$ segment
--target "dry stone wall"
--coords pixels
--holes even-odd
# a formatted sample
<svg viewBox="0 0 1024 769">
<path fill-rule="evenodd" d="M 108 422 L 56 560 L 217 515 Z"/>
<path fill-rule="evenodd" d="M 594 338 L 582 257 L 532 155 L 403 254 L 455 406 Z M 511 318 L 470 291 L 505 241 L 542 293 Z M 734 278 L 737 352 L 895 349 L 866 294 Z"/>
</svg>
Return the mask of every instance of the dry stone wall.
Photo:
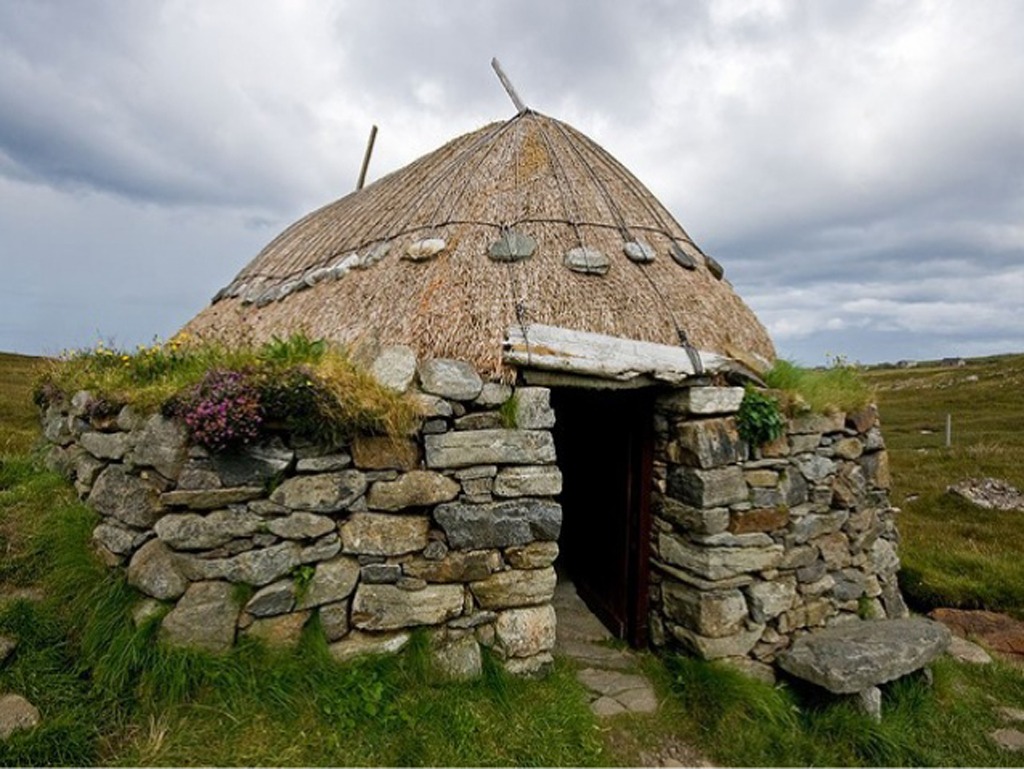
<svg viewBox="0 0 1024 769">
<path fill-rule="evenodd" d="M 126 406 L 116 417 L 90 418 L 90 393 L 77 393 L 63 407 L 51 406 L 43 416 L 44 433 L 51 444 L 49 463 L 73 480 L 78 492 L 102 517 L 93 534 L 95 548 L 111 567 L 125 568 L 128 581 L 146 597 L 137 607 L 136 620 L 160 614 L 160 636 L 169 643 L 217 652 L 230 648 L 239 637 L 250 635 L 276 645 L 292 645 L 315 613 L 336 658 L 400 650 L 414 628 L 429 628 L 437 663 L 454 677 L 473 676 L 481 670 L 481 646 L 491 647 L 511 672 L 531 674 L 548 666 L 555 639 L 554 570 L 562 513 L 554 498 L 562 489 L 551 432 L 554 420 L 546 389 L 485 384 L 468 364 L 447 360 L 418 361 L 410 349 L 396 347 L 383 352 L 372 368 L 378 379 L 416 399 L 424 416 L 420 430 L 411 438 L 363 437 L 325 448 L 283 432 L 237 453 L 218 455 L 188 444 L 182 424 L 159 415 L 143 416 Z M 511 414 L 516 427 L 504 426 Z"/>
<path fill-rule="evenodd" d="M 887 455 L 874 406 L 851 414 L 811 415 L 791 420 L 782 438 L 766 446 L 751 449 L 739 436 L 735 415 L 744 394 L 742 388 L 690 388 L 664 395 L 656 401 L 655 483 L 653 492 L 651 636 L 656 646 L 676 645 L 707 659 L 740 658 L 768 664 L 799 635 L 817 628 L 868 618 L 904 617 L 908 614 L 896 581 L 898 532 L 887 494 L 890 484 Z"/>
<path fill-rule="evenodd" d="M 414 398 L 423 417 L 415 434 L 401 438 L 363 436 L 326 448 L 281 431 L 234 454 L 214 454 L 188 443 L 180 422 L 125 407 L 116 416 L 90 417 L 92 396 L 83 391 L 42 415 L 52 465 L 72 479 L 79 494 L 101 515 L 92 537 L 98 554 L 146 597 L 136 607 L 137 622 L 157 615 L 165 642 L 217 652 L 250 635 L 273 645 L 293 645 L 315 614 L 336 658 L 398 651 L 409 641 L 412 628 L 428 628 L 438 664 L 456 678 L 481 672 L 481 646 L 490 647 L 513 673 L 535 674 L 550 664 L 556 625 L 553 597 L 562 511 L 557 499 L 562 487 L 551 430 L 555 422 L 547 389 L 484 383 L 469 364 L 451 360 L 418 361 L 409 348 L 384 349 L 370 369 L 379 381 Z M 656 398 L 649 632 L 655 647 L 680 647 L 707 659 L 737 658 L 756 671 L 807 631 L 862 619 L 907 616 L 896 580 L 898 534 L 888 496 L 889 468 L 876 410 L 793 419 L 779 441 L 754 449 L 739 438 L 736 419 L 743 389 L 700 386 L 667 391 Z"/>
</svg>

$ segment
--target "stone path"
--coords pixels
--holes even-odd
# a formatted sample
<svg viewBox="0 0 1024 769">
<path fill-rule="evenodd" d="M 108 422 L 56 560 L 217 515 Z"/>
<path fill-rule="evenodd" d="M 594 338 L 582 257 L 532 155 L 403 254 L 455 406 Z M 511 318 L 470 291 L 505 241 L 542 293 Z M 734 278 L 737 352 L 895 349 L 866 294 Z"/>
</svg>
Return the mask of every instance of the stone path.
<svg viewBox="0 0 1024 769">
<path fill-rule="evenodd" d="M 1004 660 L 1018 664 L 1024 664 L 1024 622 L 1000 613 L 981 610 L 966 610 L 947 608 L 938 608 L 929 613 L 930 617 L 948 626 L 955 636 L 974 639 L 980 641 L 990 650 L 995 652 Z"/>
<path fill-rule="evenodd" d="M 22 696 L 15 694 L 0 695 L 0 740 L 5 740 L 15 732 L 20 730 L 31 729 L 40 723 L 40 717 L 38 709 Z"/>
<path fill-rule="evenodd" d="M 1015 726 L 1000 728 L 990 733 L 989 736 L 1001 749 L 1013 752 L 1024 750 L 1024 732 L 1014 727 L 1024 722 L 1024 710 L 1012 707 L 1004 706 L 996 708 L 997 713 L 1004 721 L 1011 722 Z"/>
<path fill-rule="evenodd" d="M 0 697 L 0 740 L 5 740 L 15 732 L 20 730 L 31 729 L 40 723 L 39 710 L 30 702 L 20 695 L 13 693 L 2 693 Z M 18 640 L 12 636 L 0 635 L 0 664 L 4 664 L 17 648 Z"/>
<path fill-rule="evenodd" d="M 601 719 L 625 713 L 653 713 L 659 705 L 652 683 L 640 670 L 640 657 L 637 653 L 618 647 L 612 635 L 579 598 L 573 585 L 564 574 L 559 574 L 553 602 L 558 617 L 555 652 L 580 662 L 581 668 L 577 674 L 578 679 L 590 692 L 592 711 Z M 664 734 L 653 744 L 642 744 L 628 721 L 619 721 L 605 732 L 605 738 L 629 764 L 653 767 L 707 767 L 712 765 L 696 748 L 674 736 Z"/>
<path fill-rule="evenodd" d="M 1020 658 L 1020 654 L 1023 623 L 1008 617 L 989 612 L 946 609 L 937 609 L 929 615 L 947 624 L 954 632 L 948 654 L 958 661 L 978 665 L 992 664 L 992 656 L 981 646 L 961 636 L 970 633 L 990 644 L 997 644 L 997 650 L 1006 659 L 1012 661 Z M 995 712 L 1007 725 L 992 731 L 987 735 L 1000 749 L 1012 752 L 1024 751 L 1024 709 L 1002 705 L 996 707 Z"/>
<path fill-rule="evenodd" d="M 583 667 L 578 673 L 577 678 L 591 693 L 591 710 L 601 718 L 626 713 L 649 713 L 657 710 L 658 702 L 652 684 L 639 670 L 639 658 L 634 652 L 614 647 L 614 637 L 590 611 L 579 597 L 570 581 L 561 577 L 556 587 L 553 603 L 558 616 L 555 652 L 579 661 Z"/>
</svg>

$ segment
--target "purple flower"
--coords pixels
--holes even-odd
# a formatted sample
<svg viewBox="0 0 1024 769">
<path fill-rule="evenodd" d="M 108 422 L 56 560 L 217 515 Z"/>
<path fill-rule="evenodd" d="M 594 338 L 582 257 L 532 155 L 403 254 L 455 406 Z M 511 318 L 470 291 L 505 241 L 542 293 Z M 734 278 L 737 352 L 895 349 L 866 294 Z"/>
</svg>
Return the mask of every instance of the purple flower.
<svg viewBox="0 0 1024 769">
<path fill-rule="evenodd" d="M 177 412 L 184 422 L 192 441 L 214 451 L 222 451 L 246 444 L 258 437 L 263 418 L 258 389 L 243 372 L 216 369 L 209 371 L 202 381 L 191 389 L 180 399 Z"/>
</svg>

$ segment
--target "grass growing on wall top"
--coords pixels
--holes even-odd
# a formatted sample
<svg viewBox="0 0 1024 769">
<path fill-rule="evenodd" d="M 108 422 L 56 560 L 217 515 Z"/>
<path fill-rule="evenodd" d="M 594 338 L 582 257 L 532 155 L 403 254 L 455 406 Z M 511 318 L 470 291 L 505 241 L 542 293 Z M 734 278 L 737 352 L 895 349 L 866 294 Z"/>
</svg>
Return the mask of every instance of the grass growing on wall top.
<svg viewBox="0 0 1024 769">
<path fill-rule="evenodd" d="M 266 418 L 281 421 L 297 431 L 327 440 L 357 432 L 399 435 L 412 429 L 416 413 L 410 401 L 377 383 L 369 373 L 353 362 L 343 348 L 297 334 L 260 345 L 227 345 L 212 341 L 193 341 L 181 334 L 164 343 L 138 347 L 135 351 L 115 350 L 101 344 L 93 349 L 70 353 L 46 364 L 36 388 L 36 399 L 42 401 L 68 397 L 81 390 L 88 391 L 112 411 L 129 404 L 145 413 L 171 409 L 199 387 L 212 372 L 235 372 L 261 396 Z"/>
<path fill-rule="evenodd" d="M 791 416 L 805 410 L 817 413 L 827 413 L 839 411 L 850 412 L 865 407 L 873 400 L 873 390 L 858 368 L 845 364 L 840 360 L 830 367 L 817 369 L 805 368 L 783 359 L 778 359 L 765 376 L 765 381 L 769 388 L 783 392 L 787 397 L 787 402 L 780 404 Z"/>
</svg>

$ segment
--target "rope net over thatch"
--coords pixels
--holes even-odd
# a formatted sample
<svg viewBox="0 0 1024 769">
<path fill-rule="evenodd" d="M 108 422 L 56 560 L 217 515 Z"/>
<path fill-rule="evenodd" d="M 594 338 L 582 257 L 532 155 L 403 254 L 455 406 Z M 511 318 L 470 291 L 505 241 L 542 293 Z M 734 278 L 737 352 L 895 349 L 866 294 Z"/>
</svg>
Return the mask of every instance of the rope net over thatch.
<svg viewBox="0 0 1024 769">
<path fill-rule="evenodd" d="M 671 345 L 686 341 L 698 348 L 728 355 L 774 357 L 774 348 L 763 326 L 723 278 L 719 264 L 703 254 L 673 217 L 629 171 L 592 140 L 561 121 L 528 111 L 456 139 L 399 170 L 302 218 L 267 245 L 184 329 L 204 337 L 260 341 L 298 331 L 348 344 L 410 344 L 419 355 L 472 360 L 482 372 L 498 375 L 502 368 L 502 344 L 509 326 L 535 323 Z"/>
</svg>

